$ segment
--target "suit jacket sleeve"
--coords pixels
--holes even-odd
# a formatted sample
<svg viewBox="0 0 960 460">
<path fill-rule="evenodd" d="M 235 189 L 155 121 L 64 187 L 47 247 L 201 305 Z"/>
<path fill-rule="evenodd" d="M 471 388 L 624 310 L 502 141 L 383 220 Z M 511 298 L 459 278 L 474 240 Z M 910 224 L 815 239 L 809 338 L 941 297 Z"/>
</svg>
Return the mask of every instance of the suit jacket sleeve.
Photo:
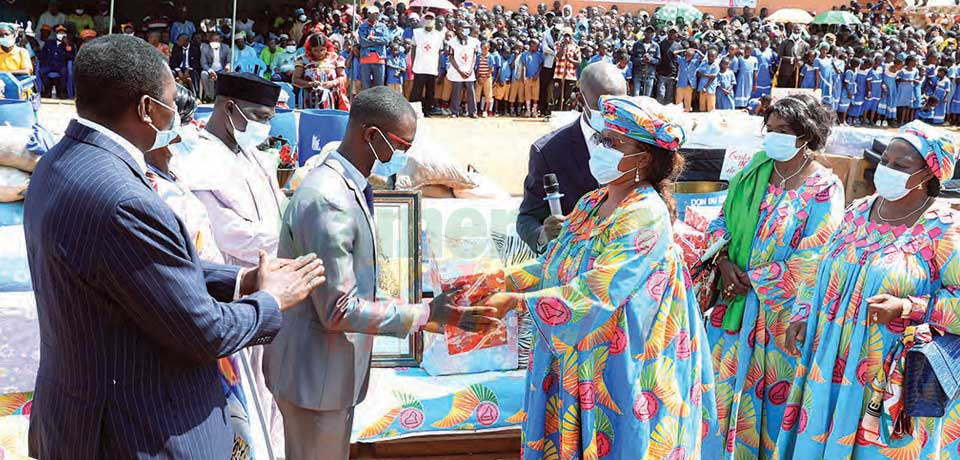
<svg viewBox="0 0 960 460">
<path fill-rule="evenodd" d="M 282 321 L 279 306 L 270 294 L 261 291 L 232 303 L 219 303 L 207 293 L 210 287 L 218 297 L 223 298 L 226 280 L 235 270 L 219 267 L 197 265 L 196 258 L 178 228 L 168 225 L 176 220 L 171 211 L 160 202 L 136 198 L 123 201 L 116 208 L 104 245 L 114 250 L 104 250 L 101 271 L 103 280 L 120 308 L 143 333 L 174 353 L 199 362 L 209 361 L 232 354 L 249 345 L 267 343 L 279 331 Z"/>
<path fill-rule="evenodd" d="M 357 268 L 354 264 L 354 245 L 358 243 L 356 236 L 358 226 L 366 220 L 361 210 L 341 210 L 334 204 L 320 198 L 296 203 L 300 207 L 295 224 L 297 243 L 304 249 L 304 253 L 315 252 L 325 263 L 327 283 L 311 293 L 311 301 L 321 322 L 327 330 L 403 337 L 414 331 L 415 327 L 421 323 L 424 315 L 430 314 L 425 304 L 407 305 L 393 299 L 382 301 L 371 301 L 357 296 Z"/>
<path fill-rule="evenodd" d="M 530 149 L 528 169 L 528 173 L 524 182 L 524 194 L 518 214 L 517 221 L 517 231 L 522 240 L 533 250 L 537 251 L 539 235 L 543 222 L 549 214 L 549 205 L 543 200 L 545 196 L 543 188 L 543 176 L 550 172 L 541 151 L 536 145 L 532 145 Z"/>
<path fill-rule="evenodd" d="M 216 300 L 222 302 L 231 302 L 235 300 L 234 295 L 237 288 L 240 267 L 230 265 L 218 264 L 200 259 L 208 294 Z"/>
</svg>

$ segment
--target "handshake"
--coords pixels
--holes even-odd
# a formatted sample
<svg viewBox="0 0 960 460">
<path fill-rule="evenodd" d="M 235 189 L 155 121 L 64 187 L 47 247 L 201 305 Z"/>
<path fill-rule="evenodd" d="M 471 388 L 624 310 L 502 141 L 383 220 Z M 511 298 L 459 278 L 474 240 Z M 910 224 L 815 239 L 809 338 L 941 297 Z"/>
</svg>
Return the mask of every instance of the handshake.
<svg viewBox="0 0 960 460">
<path fill-rule="evenodd" d="M 521 307 L 520 296 L 516 294 L 503 293 L 497 292 L 499 286 L 495 287 L 483 282 L 494 278 L 470 276 L 456 281 L 441 294 L 431 301 L 431 310 L 429 322 L 423 329 L 429 332 L 442 333 L 444 325 L 455 326 L 466 331 L 486 331 L 500 327 L 502 318 L 511 310 Z"/>
</svg>

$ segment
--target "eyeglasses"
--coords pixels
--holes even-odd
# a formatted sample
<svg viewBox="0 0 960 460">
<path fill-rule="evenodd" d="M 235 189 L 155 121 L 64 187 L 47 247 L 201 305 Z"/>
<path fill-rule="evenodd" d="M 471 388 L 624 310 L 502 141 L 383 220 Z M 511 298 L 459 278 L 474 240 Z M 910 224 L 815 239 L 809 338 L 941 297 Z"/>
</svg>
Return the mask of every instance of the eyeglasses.
<svg viewBox="0 0 960 460">
<path fill-rule="evenodd" d="M 591 140 L 595 143 L 609 149 L 614 148 L 617 146 L 625 144 L 627 140 L 621 139 L 615 139 L 603 136 L 603 134 L 599 132 L 592 134 Z"/>
<path fill-rule="evenodd" d="M 412 147 L 412 143 L 407 141 L 400 137 L 394 134 L 389 131 L 374 125 L 364 125 L 368 127 L 373 127 L 379 130 L 388 140 L 399 143 L 404 151 L 408 150 Z"/>
</svg>

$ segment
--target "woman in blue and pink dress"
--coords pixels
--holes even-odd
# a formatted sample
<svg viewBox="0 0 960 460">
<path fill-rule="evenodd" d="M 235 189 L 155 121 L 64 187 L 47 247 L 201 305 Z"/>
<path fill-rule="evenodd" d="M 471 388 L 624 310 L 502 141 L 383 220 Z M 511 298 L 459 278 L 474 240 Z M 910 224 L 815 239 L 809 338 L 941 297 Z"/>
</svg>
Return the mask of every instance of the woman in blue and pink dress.
<svg viewBox="0 0 960 460">
<path fill-rule="evenodd" d="M 917 340 L 930 341 L 933 334 L 960 332 L 960 214 L 936 199 L 941 181 L 953 177 L 959 145 L 951 132 L 916 121 L 903 126 L 885 150 L 875 175 L 877 194 L 854 202 L 845 213 L 839 228 L 830 238 L 812 288 L 801 292 L 793 308 L 793 318 L 787 332 L 786 350 L 800 357 L 776 446 L 776 458 L 783 460 L 829 459 L 946 460 L 954 456 L 958 425 L 956 405 L 944 418 L 919 418 L 906 415 L 903 400 L 905 351 Z"/>
</svg>

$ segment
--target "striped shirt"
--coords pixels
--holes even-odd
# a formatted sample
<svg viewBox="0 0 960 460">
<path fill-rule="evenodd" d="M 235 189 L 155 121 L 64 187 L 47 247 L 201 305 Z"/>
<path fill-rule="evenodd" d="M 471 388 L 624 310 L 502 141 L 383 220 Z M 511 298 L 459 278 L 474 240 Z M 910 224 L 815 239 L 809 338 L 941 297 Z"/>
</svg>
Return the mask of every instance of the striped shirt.
<svg viewBox="0 0 960 460">
<path fill-rule="evenodd" d="M 489 78 L 491 75 L 491 73 L 488 61 L 489 56 L 480 55 L 478 59 L 477 70 L 477 74 L 478 78 L 483 79 Z"/>
</svg>

